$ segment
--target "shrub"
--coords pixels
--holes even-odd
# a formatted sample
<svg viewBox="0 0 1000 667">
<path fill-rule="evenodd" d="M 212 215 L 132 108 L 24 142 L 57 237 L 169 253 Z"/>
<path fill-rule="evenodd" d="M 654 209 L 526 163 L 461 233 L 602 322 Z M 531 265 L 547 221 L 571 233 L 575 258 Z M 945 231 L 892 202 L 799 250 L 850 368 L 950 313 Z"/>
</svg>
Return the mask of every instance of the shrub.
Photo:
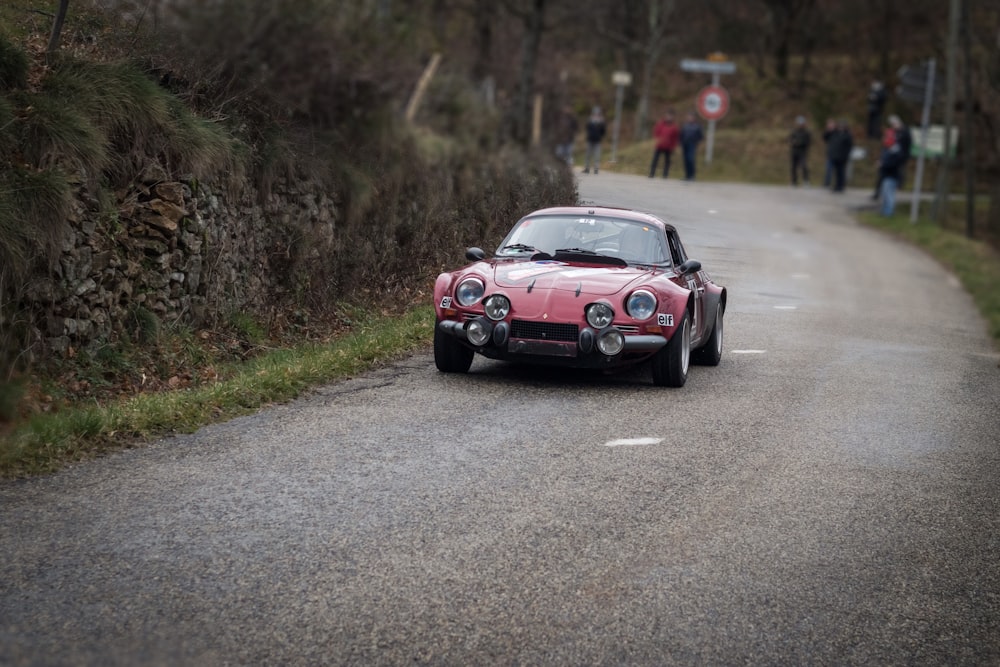
<svg viewBox="0 0 1000 667">
<path fill-rule="evenodd" d="M 109 159 L 103 159 L 100 167 L 114 184 L 126 183 L 137 175 L 150 159 L 166 158 L 166 167 L 175 173 L 192 172 L 202 177 L 211 169 L 231 172 L 238 164 L 238 149 L 227 131 L 219 125 L 196 117 L 174 96 L 133 65 L 125 62 L 106 64 L 64 59 L 55 66 L 52 73 L 44 80 L 39 102 L 58 108 L 59 101 L 71 100 L 73 115 L 65 114 L 49 129 L 51 134 L 60 124 L 72 128 L 77 117 L 96 127 Z"/>
<path fill-rule="evenodd" d="M 0 169 L 0 279 L 8 286 L 21 281 L 35 259 L 39 257 L 55 258 L 59 238 L 70 207 L 71 188 L 65 178 L 53 170 L 31 171 L 21 168 Z"/>
<path fill-rule="evenodd" d="M 48 258 L 51 265 L 55 258 L 62 226 L 70 206 L 70 187 L 64 178 L 54 171 L 33 172 L 19 168 L 0 169 L 0 385 L 4 384 L 20 369 L 26 366 L 28 359 L 23 353 L 30 341 L 30 326 L 25 314 L 18 307 L 28 272 L 40 258 Z"/>
<path fill-rule="evenodd" d="M 7 38 L 0 34 L 0 91 L 27 87 L 29 66 L 27 55 L 20 49 L 11 44 Z"/>
<path fill-rule="evenodd" d="M 17 140 L 14 131 L 14 108 L 10 101 L 5 97 L 0 94 L 0 155 L 10 155 L 14 150 L 17 144 Z M 3 168 L 3 163 L 0 161 L 0 168 Z"/>
<path fill-rule="evenodd" d="M 109 148 L 107 138 L 71 97 L 41 93 L 31 94 L 24 93 L 16 98 L 24 112 L 21 119 L 15 125 L 20 152 L 28 163 L 40 169 L 62 166 L 71 171 L 81 171 L 94 180 L 109 163 Z"/>
</svg>

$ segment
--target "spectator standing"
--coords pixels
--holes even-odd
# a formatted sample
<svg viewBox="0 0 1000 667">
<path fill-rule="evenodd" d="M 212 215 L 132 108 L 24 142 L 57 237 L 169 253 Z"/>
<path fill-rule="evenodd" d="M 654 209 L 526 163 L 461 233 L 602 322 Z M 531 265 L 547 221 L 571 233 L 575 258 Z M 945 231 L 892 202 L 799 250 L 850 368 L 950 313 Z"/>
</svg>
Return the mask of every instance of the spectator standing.
<svg viewBox="0 0 1000 667">
<path fill-rule="evenodd" d="M 649 177 L 653 179 L 661 154 L 664 158 L 663 178 L 667 178 L 670 166 L 671 156 L 679 141 L 680 130 L 674 121 L 674 114 L 672 110 L 668 110 L 660 120 L 654 125 L 653 134 L 656 141 L 654 154 L 650 169 Z"/>
<path fill-rule="evenodd" d="M 808 153 L 811 143 L 811 134 L 806 125 L 806 120 L 804 116 L 798 116 L 795 120 L 795 126 L 789 137 L 791 168 L 791 181 L 793 186 L 798 186 L 798 175 L 801 170 L 803 183 L 809 185 Z"/>
<path fill-rule="evenodd" d="M 698 146 L 704 137 L 703 131 L 694 113 L 688 112 L 684 123 L 680 129 L 679 139 L 682 148 L 685 172 L 685 180 L 691 181 L 695 179 L 696 165 L 696 154 Z"/>
<path fill-rule="evenodd" d="M 893 215 L 897 190 L 900 182 L 901 170 L 905 160 L 899 141 L 895 137 L 893 143 L 888 147 L 883 149 L 879 164 L 880 192 L 882 202 L 881 207 L 882 215 L 888 217 Z"/>
<path fill-rule="evenodd" d="M 897 141 L 899 145 L 902 159 L 899 176 L 899 187 L 902 187 L 905 180 L 905 168 L 911 156 L 912 142 L 912 134 L 909 127 L 904 124 L 898 115 L 889 115 L 889 123 L 894 132 Z"/>
<path fill-rule="evenodd" d="M 828 159 L 831 161 L 833 169 L 833 192 L 844 192 L 846 182 L 846 169 L 853 147 L 853 139 L 847 121 L 838 121 L 836 128 L 830 137 L 827 146 Z"/>
<path fill-rule="evenodd" d="M 884 107 L 886 100 L 886 94 L 882 82 L 878 81 L 874 81 L 871 86 L 867 99 L 867 105 L 868 113 L 867 134 L 870 139 L 879 139 L 881 134 L 882 116 Z"/>
<path fill-rule="evenodd" d="M 833 118 L 829 118 L 826 122 L 822 135 L 823 141 L 827 148 L 827 157 L 825 161 L 825 170 L 823 184 L 825 188 L 831 188 L 833 176 L 833 166 L 832 162 L 829 158 L 829 143 L 836 129 L 836 122 Z"/>
<path fill-rule="evenodd" d="M 557 135 L 556 154 L 559 159 L 565 161 L 568 165 L 572 166 L 573 162 L 573 149 L 576 135 L 579 128 L 578 122 L 570 107 L 565 105 L 559 119 L 556 130 Z"/>
<path fill-rule="evenodd" d="M 886 150 L 896 143 L 895 130 L 891 127 L 884 129 L 882 136 L 882 148 L 877 165 L 876 175 L 877 176 L 874 193 L 872 195 L 872 200 L 878 200 L 881 195 L 882 190 L 883 174 L 881 167 L 883 156 Z"/>
<path fill-rule="evenodd" d="M 601 144 L 606 132 L 606 123 L 600 106 L 594 106 L 590 117 L 586 125 L 586 136 L 587 144 L 586 159 L 584 173 L 589 173 L 592 162 L 595 174 L 599 173 L 600 158 L 601 150 Z"/>
<path fill-rule="evenodd" d="M 898 143 L 900 156 L 899 160 L 897 189 L 902 188 L 905 181 L 906 166 L 911 156 L 912 142 L 912 134 L 908 126 L 904 124 L 898 115 L 889 115 L 889 127 L 884 131 L 882 145 L 883 149 L 890 147 L 894 143 Z M 876 200 L 881 196 L 882 172 L 880 169 L 872 199 Z"/>
</svg>

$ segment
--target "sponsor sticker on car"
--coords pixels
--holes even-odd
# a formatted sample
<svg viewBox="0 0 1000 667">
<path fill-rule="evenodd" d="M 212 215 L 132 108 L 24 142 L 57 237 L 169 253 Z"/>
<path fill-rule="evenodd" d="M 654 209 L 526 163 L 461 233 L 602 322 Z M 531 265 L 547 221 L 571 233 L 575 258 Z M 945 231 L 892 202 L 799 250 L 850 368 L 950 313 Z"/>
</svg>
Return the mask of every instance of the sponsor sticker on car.
<svg viewBox="0 0 1000 667">
<path fill-rule="evenodd" d="M 661 326 L 672 327 L 674 326 L 673 315 L 668 313 L 657 313 L 657 324 Z"/>
<path fill-rule="evenodd" d="M 444 309 L 450 308 L 452 303 L 452 296 L 444 296 L 441 300 L 440 307 Z"/>
</svg>

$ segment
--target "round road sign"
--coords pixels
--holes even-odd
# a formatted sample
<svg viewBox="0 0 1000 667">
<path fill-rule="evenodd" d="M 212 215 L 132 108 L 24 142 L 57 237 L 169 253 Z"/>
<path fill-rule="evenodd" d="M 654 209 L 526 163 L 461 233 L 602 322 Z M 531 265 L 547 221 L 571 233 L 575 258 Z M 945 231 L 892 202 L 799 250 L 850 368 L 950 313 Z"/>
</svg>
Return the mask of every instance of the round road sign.
<svg viewBox="0 0 1000 667">
<path fill-rule="evenodd" d="M 697 96 L 696 108 L 700 116 L 707 120 L 718 120 L 725 116 L 728 110 L 729 104 L 729 99 L 728 94 L 722 86 L 715 85 L 711 85 L 702 89 Z"/>
</svg>

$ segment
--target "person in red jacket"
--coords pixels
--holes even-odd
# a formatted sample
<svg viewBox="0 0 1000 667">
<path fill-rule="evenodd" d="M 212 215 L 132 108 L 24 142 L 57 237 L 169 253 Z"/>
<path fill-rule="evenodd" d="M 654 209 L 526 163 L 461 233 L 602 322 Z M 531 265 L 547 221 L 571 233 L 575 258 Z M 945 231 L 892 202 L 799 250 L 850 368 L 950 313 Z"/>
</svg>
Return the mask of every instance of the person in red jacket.
<svg viewBox="0 0 1000 667">
<path fill-rule="evenodd" d="M 656 143 L 655 150 L 650 169 L 649 177 L 653 179 L 661 154 L 664 158 L 663 178 L 667 178 L 670 166 L 672 153 L 678 144 L 680 131 L 678 126 L 675 122 L 673 110 L 668 110 L 660 120 L 654 126 L 653 133 Z"/>
</svg>

